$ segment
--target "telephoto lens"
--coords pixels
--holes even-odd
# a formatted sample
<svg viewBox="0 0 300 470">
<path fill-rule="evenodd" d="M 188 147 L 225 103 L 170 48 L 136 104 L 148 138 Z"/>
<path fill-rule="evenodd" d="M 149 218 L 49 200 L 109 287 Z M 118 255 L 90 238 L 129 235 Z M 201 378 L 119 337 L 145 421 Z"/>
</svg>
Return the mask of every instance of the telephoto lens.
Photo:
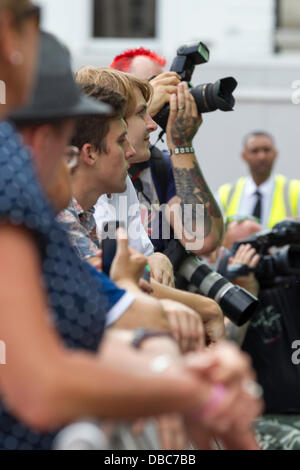
<svg viewBox="0 0 300 470">
<path fill-rule="evenodd" d="M 202 260 L 190 255 L 181 263 L 178 272 L 182 276 L 190 283 L 196 287 L 201 294 L 215 300 L 221 307 L 224 313 L 235 325 L 240 326 L 244 324 L 251 318 L 258 308 L 259 303 L 258 299 L 246 290 L 238 286 L 234 285 L 220 274 L 214 271 Z"/>
</svg>

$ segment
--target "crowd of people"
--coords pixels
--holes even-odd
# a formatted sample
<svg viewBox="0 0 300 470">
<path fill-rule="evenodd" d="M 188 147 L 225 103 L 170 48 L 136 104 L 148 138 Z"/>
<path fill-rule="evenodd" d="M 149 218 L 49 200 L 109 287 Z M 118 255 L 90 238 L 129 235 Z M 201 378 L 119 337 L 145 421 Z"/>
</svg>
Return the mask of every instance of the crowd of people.
<svg viewBox="0 0 300 470">
<path fill-rule="evenodd" d="M 281 339 L 280 320 L 270 336 L 267 330 L 268 305 L 242 328 L 231 324 L 215 301 L 196 292 L 176 288 L 176 274 L 165 250 L 171 238 L 177 238 L 184 248 L 214 266 L 221 250 L 261 229 L 258 219 L 269 227 L 288 216 L 297 216 L 300 182 L 294 180 L 288 183 L 280 174 L 270 180 L 276 153 L 273 137 L 263 132 L 250 133 L 246 138 L 243 158 L 249 165 L 251 177 L 221 188 L 215 198 L 202 173 L 192 141 L 203 121 L 187 85 L 175 72 L 163 72 L 164 60 L 156 54 L 142 48 L 122 53 L 107 68 L 84 66 L 73 75 L 69 51 L 54 36 L 39 29 L 40 10 L 28 0 L 0 0 L 0 79 L 6 86 L 6 100 L 0 107 L 0 340 L 6 345 L 6 364 L 0 365 L 0 450 L 51 449 L 58 432 L 68 424 L 86 417 L 97 419 L 100 423 L 125 421 L 144 432 L 139 419 L 153 417 L 164 449 L 209 449 L 218 447 L 224 449 L 256 450 L 284 444 L 282 422 L 279 439 L 268 439 L 271 423 L 256 419 L 263 413 L 262 386 L 266 389 L 266 411 L 286 415 L 297 415 L 297 397 L 283 399 L 284 388 L 297 384 L 298 377 L 291 372 L 286 383 L 262 357 L 282 357 L 282 375 L 288 359 L 281 355 L 286 335 Z M 248 265 L 252 272 L 234 280 L 258 297 L 259 287 L 253 271 L 259 262 L 259 255 L 250 245 L 242 245 L 229 262 Z M 150 134 L 158 128 L 154 117 L 169 102 L 170 108 L 166 132 L 168 148 L 163 152 L 150 145 Z M 272 406 L 271 389 L 276 380 L 281 381 L 282 395 Z M 262 328 L 271 341 L 258 345 Z M 293 447 L 300 447 L 300 438 L 293 433 Z M 105 244 L 108 238 L 116 239 L 115 244 Z M 276 350 L 267 347 L 274 340 Z M 115 232 L 110 233 L 113 221 Z"/>
</svg>

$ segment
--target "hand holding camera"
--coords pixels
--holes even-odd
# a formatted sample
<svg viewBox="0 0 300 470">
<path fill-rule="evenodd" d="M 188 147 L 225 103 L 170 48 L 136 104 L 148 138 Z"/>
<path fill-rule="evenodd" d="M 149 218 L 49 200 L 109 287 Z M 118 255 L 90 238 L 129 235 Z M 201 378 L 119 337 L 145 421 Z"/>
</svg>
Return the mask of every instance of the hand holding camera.
<svg viewBox="0 0 300 470">
<path fill-rule="evenodd" d="M 237 81 L 232 77 L 228 77 L 217 80 L 214 84 L 210 83 L 202 84 L 190 89 L 190 93 L 194 96 L 198 112 L 199 113 L 211 112 L 219 109 L 223 111 L 229 111 L 233 110 L 235 100 L 232 94 L 237 85 Z M 196 65 L 207 63 L 209 59 L 209 51 L 207 47 L 204 43 L 200 42 L 189 46 L 182 46 L 177 51 L 177 55 L 174 60 L 171 67 L 171 72 L 176 72 L 182 81 L 189 83 L 192 77 Z M 167 126 L 168 119 L 170 108 L 167 104 L 153 117 L 157 124 L 165 131 Z"/>
<path fill-rule="evenodd" d="M 197 107 L 193 96 L 190 94 L 188 86 L 186 82 L 183 82 L 178 85 L 178 94 L 172 94 L 170 101 L 170 110 L 167 128 L 167 141 L 170 151 L 173 152 L 176 147 L 191 147 L 193 139 L 202 122 L 202 117 L 198 113 Z"/>
<path fill-rule="evenodd" d="M 181 80 L 179 75 L 175 72 L 165 72 L 153 78 L 150 82 L 153 88 L 153 95 L 149 104 L 149 112 L 152 117 L 156 115 L 165 105 L 169 103 L 171 95 L 177 92 L 177 87 Z"/>
<path fill-rule="evenodd" d="M 244 245 L 240 245 L 237 251 L 234 256 L 229 259 L 228 265 L 232 266 L 237 265 L 246 265 L 252 270 L 256 268 L 260 260 L 260 256 L 256 252 L 255 248 L 252 248 L 250 244 L 246 244 Z M 254 272 L 250 271 L 248 275 L 241 275 L 234 279 L 233 282 L 239 285 L 257 297 L 259 290 L 259 284 L 255 277 Z"/>
</svg>

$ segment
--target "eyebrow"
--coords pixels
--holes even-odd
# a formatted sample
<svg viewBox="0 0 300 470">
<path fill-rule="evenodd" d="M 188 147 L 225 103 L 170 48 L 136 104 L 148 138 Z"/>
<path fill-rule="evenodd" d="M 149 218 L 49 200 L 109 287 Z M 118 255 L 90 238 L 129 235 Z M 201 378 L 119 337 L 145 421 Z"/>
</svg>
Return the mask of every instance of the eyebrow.
<svg viewBox="0 0 300 470">
<path fill-rule="evenodd" d="M 257 151 L 261 149 L 266 150 L 272 149 L 272 146 L 270 145 L 261 145 L 263 146 L 252 147 L 254 148 L 250 149 L 250 151 Z"/>
<path fill-rule="evenodd" d="M 137 113 L 138 113 L 142 111 L 146 111 L 147 109 L 147 105 L 146 103 L 142 103 L 137 107 L 136 112 Z"/>
<path fill-rule="evenodd" d="M 118 137 L 118 139 L 120 139 L 126 136 L 128 132 L 127 131 L 126 129 L 125 131 L 121 133 Z"/>
</svg>

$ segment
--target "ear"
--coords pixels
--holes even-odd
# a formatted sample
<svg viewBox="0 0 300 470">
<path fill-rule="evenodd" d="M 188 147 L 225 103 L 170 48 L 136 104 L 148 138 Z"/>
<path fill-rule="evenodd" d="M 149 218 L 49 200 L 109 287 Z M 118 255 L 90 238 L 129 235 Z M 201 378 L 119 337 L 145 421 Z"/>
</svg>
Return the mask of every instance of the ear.
<svg viewBox="0 0 300 470">
<path fill-rule="evenodd" d="M 248 162 L 247 157 L 247 155 L 245 151 L 244 150 L 241 154 L 241 156 L 244 162 L 247 163 Z"/>
<path fill-rule="evenodd" d="M 92 144 L 88 143 L 87 143 L 83 145 L 81 152 L 83 159 L 84 163 L 89 166 L 93 166 L 96 162 L 97 158 L 95 150 Z"/>
</svg>

